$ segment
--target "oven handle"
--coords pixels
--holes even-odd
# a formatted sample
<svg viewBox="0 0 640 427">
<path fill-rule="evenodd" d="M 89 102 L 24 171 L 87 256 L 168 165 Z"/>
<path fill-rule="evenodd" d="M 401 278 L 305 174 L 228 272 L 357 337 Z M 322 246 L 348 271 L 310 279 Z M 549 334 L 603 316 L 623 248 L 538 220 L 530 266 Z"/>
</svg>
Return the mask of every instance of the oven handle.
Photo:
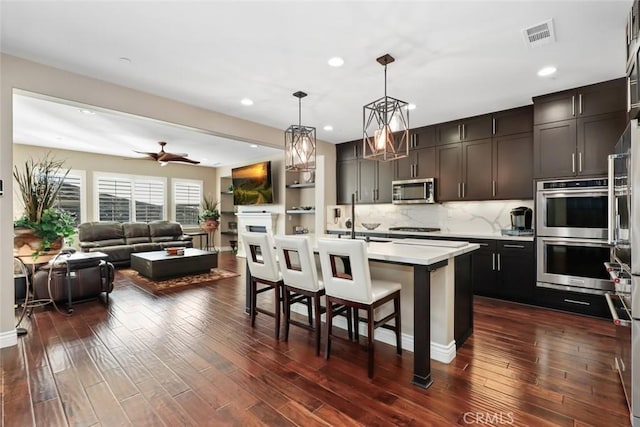
<svg viewBox="0 0 640 427">
<path fill-rule="evenodd" d="M 608 190 L 605 188 L 598 189 L 590 188 L 591 189 L 586 188 L 584 189 L 574 189 L 566 190 L 568 189 L 550 190 L 539 190 L 538 193 L 545 197 L 551 197 L 558 198 L 556 197 L 577 196 L 582 196 L 587 197 L 592 195 L 595 196 L 602 196 L 607 194 Z"/>
<path fill-rule="evenodd" d="M 631 325 L 631 321 L 623 319 L 620 319 L 613 305 L 613 304 L 610 293 L 605 293 L 604 295 L 610 312 L 613 319 L 613 323 L 618 326 L 630 327 Z"/>
<path fill-rule="evenodd" d="M 585 239 L 573 238 L 569 238 L 571 239 L 561 237 L 557 238 L 553 237 L 537 237 L 542 243 L 557 244 L 569 246 L 578 246 L 601 247 L 610 247 L 609 243 L 605 240 Z"/>
</svg>

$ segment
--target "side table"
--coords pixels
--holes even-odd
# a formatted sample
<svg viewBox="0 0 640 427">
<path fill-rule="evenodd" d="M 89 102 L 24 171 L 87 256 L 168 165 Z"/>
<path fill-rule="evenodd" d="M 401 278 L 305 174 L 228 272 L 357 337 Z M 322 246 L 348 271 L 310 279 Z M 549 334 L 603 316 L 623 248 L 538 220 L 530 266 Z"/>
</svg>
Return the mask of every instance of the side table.
<svg viewBox="0 0 640 427">
<path fill-rule="evenodd" d="M 199 248 L 204 250 L 208 250 L 210 245 L 209 235 L 207 232 L 203 231 L 194 231 L 196 232 L 191 232 L 185 233 L 186 235 L 199 238 Z M 203 247 L 203 236 L 205 239 L 206 244 Z"/>
<path fill-rule="evenodd" d="M 81 267 L 87 265 L 88 262 L 92 262 L 96 260 L 108 260 L 108 255 L 101 252 L 77 252 L 69 255 L 66 259 L 66 274 L 67 294 L 68 298 L 67 305 L 67 310 L 69 314 L 73 313 L 71 283 L 71 273 Z"/>
</svg>

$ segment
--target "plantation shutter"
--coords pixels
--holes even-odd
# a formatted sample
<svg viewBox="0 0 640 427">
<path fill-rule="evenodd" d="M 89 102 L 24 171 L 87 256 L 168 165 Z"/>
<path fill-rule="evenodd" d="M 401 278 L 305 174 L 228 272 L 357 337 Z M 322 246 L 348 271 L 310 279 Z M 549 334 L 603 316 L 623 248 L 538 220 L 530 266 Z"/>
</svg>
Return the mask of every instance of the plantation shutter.
<svg viewBox="0 0 640 427">
<path fill-rule="evenodd" d="M 134 186 L 135 212 L 135 221 L 147 222 L 164 219 L 165 189 L 164 182 L 160 181 L 137 181 L 136 179 Z"/>
<path fill-rule="evenodd" d="M 108 221 L 127 222 L 131 220 L 132 183 L 129 179 L 115 177 L 100 177 L 97 181 L 99 200 L 99 220 L 104 221 Z"/>
<path fill-rule="evenodd" d="M 182 225 L 197 225 L 199 222 L 199 209 L 202 198 L 202 183 L 175 182 L 174 189 L 175 220 Z"/>
<path fill-rule="evenodd" d="M 63 180 L 63 183 L 55 202 L 54 207 L 64 210 L 74 217 L 74 225 L 78 226 L 81 221 L 81 192 L 82 180 L 80 176 L 67 175 Z"/>
</svg>

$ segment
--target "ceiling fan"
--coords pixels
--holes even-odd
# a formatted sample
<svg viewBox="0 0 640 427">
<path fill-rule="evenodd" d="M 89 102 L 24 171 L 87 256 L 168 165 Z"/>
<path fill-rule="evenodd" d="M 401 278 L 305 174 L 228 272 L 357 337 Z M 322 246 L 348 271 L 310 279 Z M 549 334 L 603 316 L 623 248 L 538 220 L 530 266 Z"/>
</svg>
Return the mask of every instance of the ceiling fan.
<svg viewBox="0 0 640 427">
<path fill-rule="evenodd" d="M 170 153 L 165 151 L 164 148 L 167 144 L 167 142 L 161 141 L 157 143 L 161 146 L 161 150 L 157 153 L 149 152 L 142 152 L 134 150 L 136 153 L 143 154 L 147 155 L 149 160 L 153 160 L 159 162 L 162 166 L 166 166 L 170 162 L 180 162 L 194 164 L 199 164 L 199 161 L 192 160 L 187 158 L 188 154 L 184 153 Z"/>
</svg>

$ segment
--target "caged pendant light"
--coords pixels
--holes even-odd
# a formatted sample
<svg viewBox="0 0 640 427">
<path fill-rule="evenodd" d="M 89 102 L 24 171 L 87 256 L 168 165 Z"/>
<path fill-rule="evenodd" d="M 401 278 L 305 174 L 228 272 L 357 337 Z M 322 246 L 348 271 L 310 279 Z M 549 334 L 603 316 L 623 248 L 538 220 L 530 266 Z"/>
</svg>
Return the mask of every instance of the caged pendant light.
<svg viewBox="0 0 640 427">
<path fill-rule="evenodd" d="M 291 125 L 285 132 L 285 169 L 291 171 L 311 171 L 315 170 L 316 164 L 316 131 L 315 127 L 301 126 L 301 99 L 308 95 L 301 91 L 297 91 L 292 95 L 298 98 L 299 104 L 299 121 L 298 125 Z"/>
<path fill-rule="evenodd" d="M 392 160 L 408 156 L 409 144 L 409 122 L 408 103 L 389 96 L 387 96 L 387 64 L 396 61 L 391 55 L 386 54 L 377 58 L 377 62 L 384 66 L 384 96 L 368 104 L 363 107 L 363 157 L 376 160 L 385 161 Z"/>
</svg>

